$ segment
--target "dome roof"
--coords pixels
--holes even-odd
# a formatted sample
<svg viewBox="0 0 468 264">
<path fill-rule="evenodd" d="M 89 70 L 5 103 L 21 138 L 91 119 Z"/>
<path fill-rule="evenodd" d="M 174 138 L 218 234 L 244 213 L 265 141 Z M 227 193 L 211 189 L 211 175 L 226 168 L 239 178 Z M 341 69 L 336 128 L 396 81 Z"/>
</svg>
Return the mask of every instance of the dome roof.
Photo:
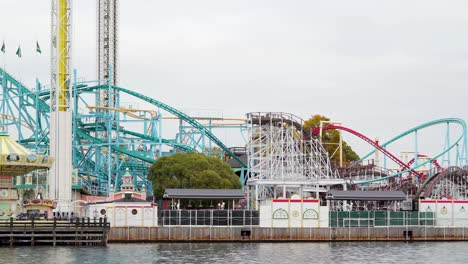
<svg viewBox="0 0 468 264">
<path fill-rule="evenodd" d="M 11 176 L 23 175 L 34 170 L 39 169 L 45 169 L 50 168 L 53 162 L 52 158 L 46 155 L 39 155 L 32 152 L 16 142 L 12 140 L 8 134 L 0 131 L 0 175 Z"/>
</svg>

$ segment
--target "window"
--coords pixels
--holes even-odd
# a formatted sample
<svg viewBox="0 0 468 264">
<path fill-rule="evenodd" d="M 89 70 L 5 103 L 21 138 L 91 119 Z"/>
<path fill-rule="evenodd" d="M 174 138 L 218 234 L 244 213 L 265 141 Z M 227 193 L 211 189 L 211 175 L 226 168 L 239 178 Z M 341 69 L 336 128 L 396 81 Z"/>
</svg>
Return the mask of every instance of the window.
<svg viewBox="0 0 468 264">
<path fill-rule="evenodd" d="M 317 211 L 316 211 L 313 209 L 306 209 L 308 210 L 304 211 L 303 215 L 303 219 L 318 219 L 318 215 Z"/>
<path fill-rule="evenodd" d="M 131 211 L 132 215 L 137 215 L 138 212 L 137 209 L 134 209 Z"/>
<path fill-rule="evenodd" d="M 289 217 L 288 213 L 283 209 L 276 209 L 278 210 L 274 211 L 273 215 L 273 219 L 288 219 Z"/>
<path fill-rule="evenodd" d="M 106 210 L 105 209 L 101 209 L 100 213 L 102 214 L 100 215 L 106 215 Z"/>
<path fill-rule="evenodd" d="M 28 163 L 32 163 L 37 161 L 37 156 L 33 154 L 30 154 L 26 156 L 26 159 Z"/>
<path fill-rule="evenodd" d="M 20 159 L 19 155 L 18 155 L 14 153 L 7 155 L 7 160 L 10 161 L 19 161 Z"/>
</svg>

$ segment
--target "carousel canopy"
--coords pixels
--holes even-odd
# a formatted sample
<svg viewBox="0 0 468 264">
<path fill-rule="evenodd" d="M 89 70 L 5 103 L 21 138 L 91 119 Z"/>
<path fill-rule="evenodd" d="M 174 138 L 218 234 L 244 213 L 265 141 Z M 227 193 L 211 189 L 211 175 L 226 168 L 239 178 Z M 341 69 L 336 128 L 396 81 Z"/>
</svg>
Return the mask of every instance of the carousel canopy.
<svg viewBox="0 0 468 264">
<path fill-rule="evenodd" d="M 28 173 L 37 169 L 47 169 L 51 167 L 53 160 L 52 158 L 46 155 L 41 155 L 35 154 L 21 145 L 11 139 L 8 133 L 0 132 L 0 175 L 11 176 L 23 175 Z"/>
</svg>

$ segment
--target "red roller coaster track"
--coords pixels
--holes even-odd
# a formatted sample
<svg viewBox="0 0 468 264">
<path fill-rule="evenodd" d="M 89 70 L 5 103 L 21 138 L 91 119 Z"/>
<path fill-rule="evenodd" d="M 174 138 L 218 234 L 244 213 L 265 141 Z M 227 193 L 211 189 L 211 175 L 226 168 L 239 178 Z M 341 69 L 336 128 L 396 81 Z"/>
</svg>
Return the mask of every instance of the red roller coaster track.
<svg viewBox="0 0 468 264">
<path fill-rule="evenodd" d="M 431 162 L 436 168 L 440 169 L 442 168 L 438 162 L 438 161 L 434 159 L 434 160 L 431 161 Z M 414 163 L 415 159 L 416 158 L 411 159 L 407 164 L 407 166 L 411 166 Z M 419 154 L 418 153 L 418 158 L 428 158 L 428 156 L 427 155 Z"/>
<path fill-rule="evenodd" d="M 324 131 L 332 129 L 341 130 L 352 134 L 360 138 L 368 143 L 380 151 L 389 158 L 400 166 L 403 170 L 407 170 L 411 168 L 384 148 L 380 146 L 377 142 L 356 131 L 346 127 L 335 125 L 329 125 L 327 126 L 322 127 L 322 131 Z M 416 176 L 419 180 L 423 180 L 426 176 L 414 170 L 410 170 L 410 173 Z M 312 131 L 312 135 L 317 136 L 320 132 L 320 127 L 317 127 Z"/>
</svg>

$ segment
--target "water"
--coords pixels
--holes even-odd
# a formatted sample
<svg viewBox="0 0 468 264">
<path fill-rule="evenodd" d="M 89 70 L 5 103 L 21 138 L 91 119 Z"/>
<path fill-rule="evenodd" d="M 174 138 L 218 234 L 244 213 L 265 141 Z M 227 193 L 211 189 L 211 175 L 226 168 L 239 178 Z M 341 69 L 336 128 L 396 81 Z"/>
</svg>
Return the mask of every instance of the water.
<svg viewBox="0 0 468 264">
<path fill-rule="evenodd" d="M 110 244 L 106 247 L 34 247 L 0 248 L 0 263 L 143 263 L 259 263 L 396 263 L 468 263 L 468 242 L 415 242 L 411 243 L 401 242 L 336 242 L 332 243 L 164 243 L 142 244 Z"/>
</svg>

